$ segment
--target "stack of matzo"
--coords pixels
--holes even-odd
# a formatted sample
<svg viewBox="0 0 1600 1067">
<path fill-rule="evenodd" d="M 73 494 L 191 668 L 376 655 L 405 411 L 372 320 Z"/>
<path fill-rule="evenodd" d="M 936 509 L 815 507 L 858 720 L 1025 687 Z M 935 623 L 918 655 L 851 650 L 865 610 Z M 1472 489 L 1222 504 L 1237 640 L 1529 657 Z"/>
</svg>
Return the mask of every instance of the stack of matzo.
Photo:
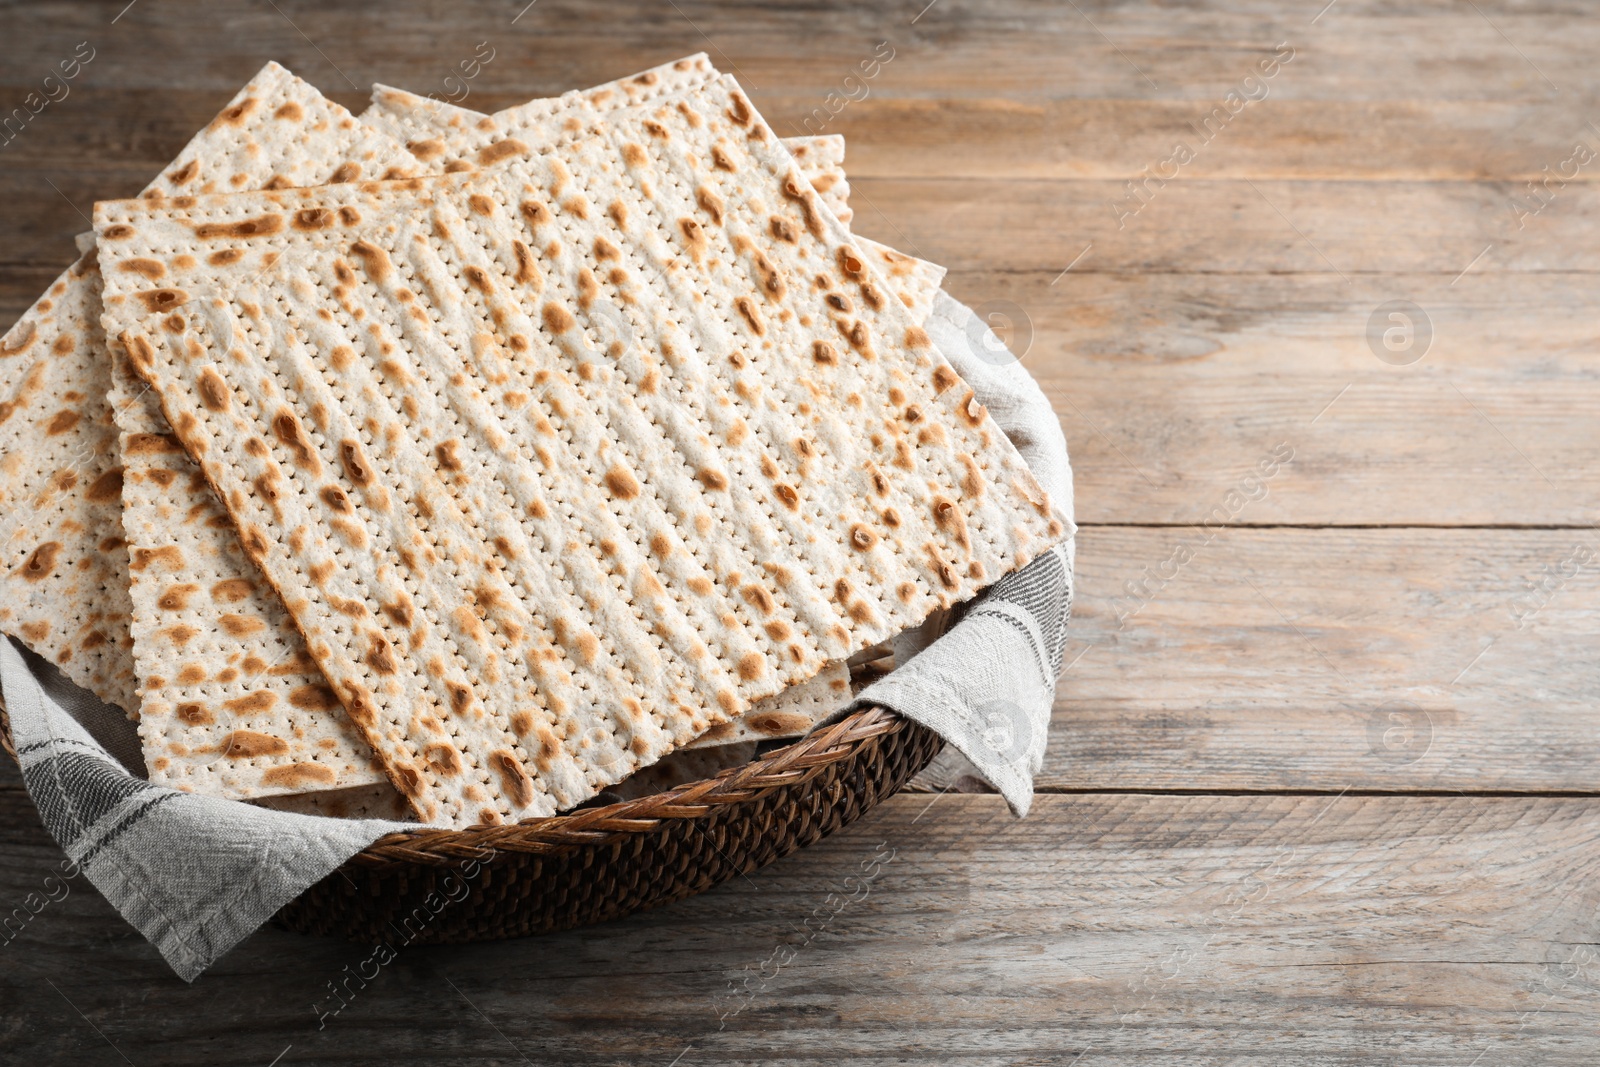
<svg viewBox="0 0 1600 1067">
<path fill-rule="evenodd" d="M 0 536 L 6 546 L 4 627 L 101 696 L 137 714 L 151 780 L 196 791 L 327 812 L 388 811 L 405 799 L 420 818 L 461 825 L 549 814 L 579 803 L 675 750 L 799 734 L 849 697 L 845 659 L 1023 564 L 1063 534 L 1062 523 L 1013 450 L 919 329 L 943 270 L 847 234 L 841 138 L 777 141 L 744 95 L 700 55 L 589 91 L 482 116 L 381 86 L 359 120 L 273 64 L 256 77 L 140 199 L 97 206 L 96 244 L 0 343 Z"/>
</svg>

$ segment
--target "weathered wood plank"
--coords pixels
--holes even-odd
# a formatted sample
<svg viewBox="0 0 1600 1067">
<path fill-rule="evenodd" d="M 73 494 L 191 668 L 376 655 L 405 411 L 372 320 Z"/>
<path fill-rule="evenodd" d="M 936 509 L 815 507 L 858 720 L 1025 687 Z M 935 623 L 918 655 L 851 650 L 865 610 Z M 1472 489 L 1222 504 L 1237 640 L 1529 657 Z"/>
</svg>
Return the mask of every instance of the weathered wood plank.
<svg viewBox="0 0 1600 1067">
<path fill-rule="evenodd" d="M 1268 84 L 1268 96 L 1230 117 L 1212 114 L 1222 99 L 1066 99 L 894 95 L 892 62 L 863 99 L 850 102 L 836 115 L 815 112 L 829 85 L 778 85 L 757 93 L 762 111 L 783 135 L 825 131 L 847 136 L 849 169 L 854 178 L 1137 179 L 1147 165 L 1156 173 L 1180 141 L 1195 157 L 1179 169 L 1184 178 L 1383 180 L 1488 180 L 1525 182 L 1544 178 L 1546 165 L 1576 182 L 1594 181 L 1600 165 L 1568 159 L 1577 141 L 1600 152 L 1600 132 L 1592 126 L 1587 103 L 1560 96 L 1542 101 L 1391 99 L 1377 101 L 1302 99 L 1278 93 L 1279 78 Z M 144 163 L 152 173 L 165 165 L 236 90 L 236 84 L 183 90 L 106 88 L 85 79 L 59 106 L 53 105 L 4 149 L 18 164 L 34 169 Z M 465 105 L 492 111 L 556 89 L 534 76 L 520 92 L 470 92 Z M 395 80 L 420 92 L 442 92 L 443 74 L 424 67 Z M 358 111 L 366 101 L 341 81 L 308 75 L 331 96 Z M 0 86 L 0 101 L 27 88 Z M 496 69 L 491 62 L 479 79 L 487 80 Z"/>
<path fill-rule="evenodd" d="M 1197 522 L 1273 448 L 1286 443 L 1296 456 L 1271 482 L 1268 493 L 1227 520 L 1244 524 L 1589 524 L 1600 506 L 1600 484 L 1592 474 L 1600 448 L 1600 399 L 1592 280 L 1583 274 L 1352 275 L 1348 284 L 1334 275 L 1080 273 L 954 272 L 945 287 L 1000 327 L 1056 406 L 1072 449 L 1080 521 L 1120 523 Z M 1416 364 L 1396 367 L 1377 358 L 1389 320 L 1377 309 L 1400 298 L 1420 305 L 1433 335 L 1426 354 Z"/>
<path fill-rule="evenodd" d="M 1569 185 L 1539 214 L 1520 225 L 1511 200 L 1515 185 L 1496 182 L 1231 181 L 1181 177 L 1152 190 L 1144 207 L 1130 219 L 1121 214 L 1138 207 L 1122 182 L 1102 180 L 1066 181 L 852 180 L 852 202 L 861 231 L 953 269 L 1062 272 L 1090 242 L 1094 250 L 1073 270 L 1127 273 L 1174 272 L 1306 272 L 1326 275 L 1337 285 L 1360 273 L 1439 273 L 1446 282 L 1469 268 L 1483 272 L 1595 271 L 1600 265 L 1600 188 L 1590 183 Z"/>
<path fill-rule="evenodd" d="M 1600 799 L 1042 796 L 1029 820 L 1013 821 L 996 797 L 905 796 L 819 846 L 696 899 L 615 924 L 532 940 L 455 948 L 405 949 L 320 1030 L 313 1003 L 335 1006 L 326 984 L 359 967 L 373 949 L 264 930 L 191 987 L 176 981 L 87 886 L 41 912 L 2 953 L 0 1047 L 19 1062 L 122 1063 L 174 1063 L 389 1063 L 399 1059 L 548 1064 L 709 1063 L 1043 1064 L 1084 1063 L 1356 1062 L 1589 1064 L 1600 1047 L 1591 1023 L 1600 975 L 1591 932 L 1600 862 Z M 13 789 L 0 792 L 6 862 L 0 868 L 0 901 L 25 895 L 48 874 L 56 857 Z"/>
<path fill-rule="evenodd" d="M 831 87 L 878 41 L 890 39 L 907 61 L 884 75 L 885 91 L 950 98 L 988 95 L 1016 99 L 1083 97 L 1208 98 L 1222 94 L 1283 40 L 1301 53 L 1283 93 L 1352 99 L 1543 100 L 1586 84 L 1600 31 L 1559 2 L 1455 4 L 1442 0 L 1376 7 L 1344 1 L 1313 23 L 1321 6 L 1261 2 L 1181 9 L 1161 3 L 1080 3 L 1076 10 L 1042 0 L 998 4 L 942 0 L 924 13 L 925 4 L 861 5 L 835 0 L 796 6 L 707 3 L 616 7 L 597 34 L 594 6 L 577 0 L 544 0 L 518 19 L 517 3 L 435 8 L 426 4 L 397 6 L 378 25 L 364 8 L 307 3 L 207 5 L 204 22 L 183 5 L 139 5 L 111 25 L 124 3 L 107 3 L 53 7 L 48 18 L 15 18 L 9 23 L 20 54 L 36 57 L 41 77 L 53 56 L 88 36 L 102 49 L 93 66 L 94 85 L 131 88 L 220 88 L 238 84 L 240 72 L 273 55 L 331 90 L 377 80 L 445 76 L 453 60 L 487 37 L 506 51 L 481 79 L 485 93 L 561 92 L 697 50 L 720 51 L 756 90 Z M 30 85 L 27 64 L 7 71 L 3 83 Z"/>
<path fill-rule="evenodd" d="M 1599 665 L 1590 651 L 1600 620 L 1600 532 L 1588 530 L 1337 530 L 1089 527 L 1081 531 L 1075 608 L 1040 789 L 1600 791 Z"/>
</svg>

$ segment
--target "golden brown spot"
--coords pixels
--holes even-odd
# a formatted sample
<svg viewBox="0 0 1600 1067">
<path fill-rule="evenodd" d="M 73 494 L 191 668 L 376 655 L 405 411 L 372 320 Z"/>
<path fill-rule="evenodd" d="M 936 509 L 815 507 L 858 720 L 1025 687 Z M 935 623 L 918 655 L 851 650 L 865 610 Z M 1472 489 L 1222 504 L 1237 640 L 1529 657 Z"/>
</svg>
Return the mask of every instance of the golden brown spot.
<svg viewBox="0 0 1600 1067">
<path fill-rule="evenodd" d="M 746 601 L 756 608 L 763 614 L 770 614 L 776 609 L 776 604 L 770 593 L 762 586 L 752 584 L 744 587 L 741 592 Z"/>
<path fill-rule="evenodd" d="M 340 705 L 337 696 L 332 689 L 323 684 L 307 684 L 293 688 L 288 695 L 289 703 L 296 708 L 325 711 L 337 709 Z"/>
<path fill-rule="evenodd" d="M 232 636 L 241 637 L 260 632 L 266 629 L 266 624 L 260 619 L 256 617 L 237 614 L 225 614 L 219 618 L 219 623 L 224 630 Z"/>
<path fill-rule="evenodd" d="M 724 220 L 725 204 L 721 197 L 709 188 L 701 185 L 696 192 L 696 201 L 702 210 L 706 211 L 716 225 L 722 225 Z"/>
<path fill-rule="evenodd" d="M 243 759 L 285 754 L 288 750 L 288 744 L 282 739 L 272 735 L 248 730 L 233 730 L 228 735 L 220 749 L 226 756 Z"/>
<path fill-rule="evenodd" d="M 232 248 L 219 250 L 211 254 L 207 258 L 208 263 L 215 266 L 223 266 L 230 265 L 242 259 L 245 253 L 242 249 Z"/>
<path fill-rule="evenodd" d="M 813 342 L 813 358 L 816 363 L 827 366 L 836 365 L 839 361 L 839 352 L 830 342 L 823 340 L 818 340 Z"/>
<path fill-rule="evenodd" d="M 490 754 L 488 761 L 491 767 L 499 776 L 504 794 L 511 798 L 518 807 L 528 807 L 533 801 L 535 793 L 532 780 L 514 753 L 508 750 L 498 750 Z"/>
<path fill-rule="evenodd" d="M 464 770 L 460 756 L 454 746 L 442 743 L 434 743 L 423 747 L 422 755 L 436 775 L 448 777 L 459 775 Z"/>
<path fill-rule="evenodd" d="M 689 579 L 687 583 L 689 589 L 699 595 L 706 596 L 710 595 L 714 589 L 713 584 L 706 578 L 702 576 L 696 576 Z"/>
<path fill-rule="evenodd" d="M 137 293 L 137 298 L 152 315 L 167 311 L 188 301 L 189 297 L 185 291 L 177 289 L 159 289 Z M 131 357 L 133 354 L 133 340 L 128 345 Z M 145 355 L 153 359 L 153 352 L 147 351 Z M 136 338 L 140 342 L 144 342 L 144 338 Z M 150 362 L 148 358 L 144 362 Z"/>
<path fill-rule="evenodd" d="M 262 690 L 229 700 L 224 703 L 224 707 L 236 714 L 248 715 L 268 711 L 275 705 L 277 698 L 275 693 L 269 690 Z"/>
<path fill-rule="evenodd" d="M 635 143 L 629 142 L 623 146 L 623 157 L 626 164 L 635 167 L 641 167 L 646 165 L 648 158 L 643 148 Z"/>
<path fill-rule="evenodd" d="M 858 550 L 866 551 L 876 546 L 879 540 L 878 535 L 863 523 L 855 523 L 850 530 L 848 539 L 850 546 Z"/>
<path fill-rule="evenodd" d="M 774 487 L 774 493 L 783 504 L 791 510 L 798 510 L 799 497 L 795 488 L 789 484 L 779 482 Z"/>
<path fill-rule="evenodd" d="M 811 719 L 803 713 L 793 712 L 763 712 L 746 716 L 744 721 L 752 731 L 769 738 L 788 736 L 802 733 L 811 726 Z"/>
<path fill-rule="evenodd" d="M 541 315 L 544 326 L 553 333 L 560 334 L 572 329 L 575 325 L 575 321 L 572 315 L 560 304 L 553 302 L 546 302 L 541 309 Z"/>
<path fill-rule="evenodd" d="M 231 403 L 231 393 L 226 383 L 213 367 L 208 366 L 202 370 L 198 384 L 198 389 L 203 405 L 208 409 L 215 412 L 221 412 L 229 410 Z"/>
<path fill-rule="evenodd" d="M 430 162 L 443 154 L 446 149 L 443 141 L 439 139 L 424 139 L 406 143 L 406 147 L 421 161 Z"/>
<path fill-rule="evenodd" d="M 275 110 L 274 117 L 289 121 L 297 121 L 305 116 L 301 105 L 293 101 L 288 101 Z"/>
<path fill-rule="evenodd" d="M 495 208 L 494 202 L 489 197 L 475 193 L 468 198 L 469 207 L 474 214 L 485 216 L 493 215 Z"/>
<path fill-rule="evenodd" d="M 740 92 L 736 90 L 730 94 L 730 104 L 727 112 L 730 118 L 742 126 L 748 126 L 752 120 L 753 112 L 748 102 Z"/>
<path fill-rule="evenodd" d="M 358 444 L 352 440 L 347 440 L 341 443 L 339 451 L 342 466 L 348 478 L 359 487 L 371 484 L 374 479 L 374 474 L 367 462 Z"/>
<path fill-rule="evenodd" d="M 394 764 L 389 770 L 391 780 L 402 794 L 413 799 L 419 798 L 425 790 L 425 785 L 421 776 L 413 767 L 405 764 Z M 498 813 L 486 808 L 478 814 L 481 822 L 496 823 L 500 821 Z M 364 702 L 352 702 L 350 709 L 351 718 L 359 722 L 358 714 L 354 709 L 359 706 L 365 707 Z M 371 718 L 370 711 L 366 716 L 369 722 Z"/>
<path fill-rule="evenodd" d="M 223 237 L 244 238 L 268 236 L 281 232 L 284 228 L 284 221 L 281 215 L 269 214 L 254 218 L 225 223 L 201 223 L 194 226 L 196 237 L 203 239 L 209 239 Z"/>
<path fill-rule="evenodd" d="M 364 239 L 352 243 L 351 252 L 360 259 L 364 270 L 374 282 L 381 284 L 391 273 L 391 263 L 388 255 L 383 249 Z"/>
<path fill-rule="evenodd" d="M 734 301 L 736 308 L 745 319 L 753 331 L 759 336 L 765 336 L 766 328 L 755 303 L 751 298 L 744 296 L 739 296 Z"/>
<path fill-rule="evenodd" d="M 696 263 L 702 262 L 708 246 L 708 241 L 703 228 L 698 221 L 692 218 L 679 218 L 679 228 L 687 243 L 689 253 Z"/>
<path fill-rule="evenodd" d="M 976 400 L 975 392 L 969 388 L 958 407 L 958 411 L 969 426 L 978 427 L 983 423 L 987 413 L 986 408 Z"/>
<path fill-rule="evenodd" d="M 167 611 L 180 611 L 186 609 L 189 598 L 199 591 L 200 586 L 190 583 L 172 585 L 157 601 L 158 607 Z"/>
<path fill-rule="evenodd" d="M 155 549 L 134 549 L 131 554 L 130 569 L 136 571 L 143 571 L 156 562 L 164 562 L 180 567 L 184 561 L 178 547 L 170 545 Z M 25 567 L 31 566 L 33 559 L 48 549 L 48 559 L 52 564 L 60 546 L 52 542 L 38 548 Z M 40 577 L 48 573 L 47 569 Z"/>
<path fill-rule="evenodd" d="M 766 665 L 765 658 L 758 653 L 750 652 L 743 656 L 739 661 L 737 668 L 740 678 L 745 681 L 753 681 L 761 677 L 765 672 Z"/>
<path fill-rule="evenodd" d="M 390 675 L 396 673 L 399 667 L 391 646 L 387 639 L 380 633 L 373 632 L 368 634 L 368 648 L 363 660 L 376 672 L 383 675 Z"/>
<path fill-rule="evenodd" d="M 46 427 L 47 436 L 56 436 L 68 432 L 79 422 L 81 417 L 78 412 L 64 409 L 51 418 Z"/>
<path fill-rule="evenodd" d="M 188 642 L 200 635 L 200 629 L 187 624 L 180 624 L 163 631 L 164 635 L 180 648 L 184 647 Z"/>
<path fill-rule="evenodd" d="M 252 585 L 249 580 L 240 578 L 222 580 L 211 587 L 211 595 L 214 600 L 226 603 L 234 603 L 242 600 L 249 596 L 252 590 Z"/>
<path fill-rule="evenodd" d="M 490 294 L 491 288 L 489 276 L 483 269 L 475 266 L 468 266 L 463 269 L 462 274 L 471 286 L 481 292 Z"/>
<path fill-rule="evenodd" d="M 820 214 L 815 205 L 815 195 L 806 181 L 796 174 L 791 173 L 782 186 L 785 197 L 797 204 L 801 211 L 806 228 L 815 238 L 822 239 L 825 233 L 825 228 Z"/>
<path fill-rule="evenodd" d="M 440 443 L 434 450 L 439 467 L 445 471 L 458 472 L 463 469 L 463 464 L 457 450 L 459 446 L 459 441 L 452 439 Z"/>
<path fill-rule="evenodd" d="M 393 603 L 382 604 L 382 609 L 387 616 L 402 628 L 410 629 L 414 620 L 414 610 L 409 600 L 400 600 Z"/>
<path fill-rule="evenodd" d="M 140 275 L 152 281 L 157 280 L 164 276 L 166 272 L 164 264 L 156 260 L 147 258 L 135 258 L 124 261 L 119 264 L 119 269 Z"/>
<path fill-rule="evenodd" d="M 520 206 L 520 211 L 531 227 L 536 229 L 552 220 L 552 214 L 546 206 L 539 202 L 530 200 L 523 202 Z"/>
<path fill-rule="evenodd" d="M 528 146 L 522 142 L 513 138 L 507 139 L 492 143 L 479 150 L 477 157 L 480 165 L 488 166 L 515 155 L 523 154 L 528 151 Z"/>
<path fill-rule="evenodd" d="M 337 779 L 336 771 L 326 765 L 311 761 L 271 767 L 263 772 L 260 782 L 265 786 L 280 787 L 293 792 L 309 791 L 315 787 L 332 785 Z"/>
<path fill-rule="evenodd" d="M 289 407 L 281 407 L 273 418 L 271 424 L 275 435 L 282 444 L 290 450 L 299 466 L 313 473 L 320 473 L 321 465 L 316 452 L 294 412 Z"/>
<path fill-rule="evenodd" d="M 50 576 L 54 569 L 62 547 L 59 542 L 49 541 L 36 547 L 18 570 L 26 580 L 34 582 L 40 581 Z"/>
<path fill-rule="evenodd" d="M 215 721 L 214 717 L 206 707 L 197 703 L 186 703 L 178 705 L 175 711 L 176 717 L 182 722 L 191 726 L 209 725 Z"/>
<path fill-rule="evenodd" d="M 292 217 L 291 225 L 294 229 L 302 231 L 313 231 L 327 228 L 333 225 L 335 220 L 334 212 L 325 208 L 308 208 L 297 211 Z"/>
<path fill-rule="evenodd" d="M 258 105 L 257 99 L 247 98 L 238 104 L 224 110 L 213 121 L 213 125 L 223 125 L 236 126 L 241 125 L 244 119 L 255 110 Z"/>
<path fill-rule="evenodd" d="M 98 234 L 101 238 L 113 240 L 120 240 L 131 236 L 136 232 L 131 225 L 118 223 L 106 227 Z"/>
<path fill-rule="evenodd" d="M 95 504 L 105 504 L 110 501 L 120 501 L 122 497 L 122 467 L 113 467 L 105 473 L 93 480 L 83 494 Z"/>
<path fill-rule="evenodd" d="M 703 468 L 697 472 L 696 477 L 706 488 L 714 491 L 727 489 L 728 484 L 726 476 L 719 471 L 711 468 Z"/>
<path fill-rule="evenodd" d="M 841 331 L 855 348 L 864 356 L 869 359 L 875 358 L 871 345 L 870 331 L 865 323 L 861 321 L 855 321 L 848 328 L 840 324 Z"/>
<path fill-rule="evenodd" d="M 259 527 L 251 526 L 240 530 L 240 543 L 247 556 L 254 561 L 259 562 L 264 559 L 269 547 L 269 542 L 264 532 Z"/>
<path fill-rule="evenodd" d="M 630 470 L 619 463 L 611 468 L 604 476 L 604 484 L 614 497 L 624 500 L 631 500 L 639 496 L 642 490 L 640 483 Z"/>
</svg>

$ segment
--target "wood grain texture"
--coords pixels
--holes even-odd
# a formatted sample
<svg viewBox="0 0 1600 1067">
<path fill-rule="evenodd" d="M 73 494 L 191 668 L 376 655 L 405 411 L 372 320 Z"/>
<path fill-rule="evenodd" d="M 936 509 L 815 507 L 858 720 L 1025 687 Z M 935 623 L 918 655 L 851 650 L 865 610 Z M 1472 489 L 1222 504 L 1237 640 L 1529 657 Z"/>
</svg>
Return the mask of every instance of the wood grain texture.
<svg viewBox="0 0 1600 1067">
<path fill-rule="evenodd" d="M 18 105 L 53 61 L 88 37 L 100 51 L 79 80 L 0 152 L 0 315 L 12 320 L 66 261 L 95 199 L 134 194 L 262 61 L 273 57 L 357 109 L 373 80 L 430 92 L 486 38 L 497 50 L 464 103 L 487 111 L 701 50 L 741 79 L 780 134 L 802 131 L 880 41 L 895 58 L 822 129 L 846 135 L 856 230 L 952 268 L 945 287 L 1001 327 L 1060 411 L 1077 470 L 1080 588 L 1038 801 L 1020 824 L 991 796 L 902 796 L 844 834 L 701 898 L 615 925 L 533 941 L 405 952 L 320 1031 L 312 1006 L 372 949 L 263 931 L 189 988 L 86 886 L 40 913 L 0 954 L 0 1060 L 124 1063 L 301 1062 L 1074 1064 L 1594 1063 L 1600 968 L 1592 947 L 1600 811 L 1594 654 L 1600 585 L 1576 549 L 1600 551 L 1594 278 L 1600 269 L 1600 163 L 1529 192 L 1583 145 L 1600 152 L 1599 24 L 1563 0 L 1163 4 L 1154 0 L 757 4 L 438 3 L 194 5 L 110 2 L 8 9 L 0 108 Z M 0 906 L 15 907 L 59 861 L 8 768 L 0 770 Z M 1368 337 L 1375 310 L 1396 299 L 1423 307 L 1434 333 L 1426 357 L 1406 367 L 1380 362 Z M 1295 56 L 1213 137 L 1203 122 L 1283 42 Z M 832 915 L 829 892 L 851 895 L 879 847 L 897 850 L 862 896 Z M 1181 140 L 1194 154 L 1173 177 L 1147 181 Z M 1259 464 L 1282 446 L 1294 453 L 1263 480 Z"/>
<path fill-rule="evenodd" d="M 39 913 L 11 946 L 0 989 L 9 1007 L 0 1038 L 26 1062 L 210 1064 L 218 1062 L 360 1064 L 406 1061 L 564 1064 L 673 1063 L 1057 1064 L 1080 1063 L 1471 1063 L 1591 1063 L 1600 966 L 1591 942 L 1600 849 L 1600 800 L 1544 798 L 1042 796 L 1028 821 L 1013 820 L 998 797 L 903 796 L 810 850 L 685 903 L 585 931 L 479 946 L 404 949 L 320 1029 L 315 1005 L 338 1007 L 326 984 L 360 970 L 375 948 L 264 930 L 192 987 L 180 984 L 99 899 L 80 891 Z M 8 864 L 0 875 L 0 900 L 27 893 L 49 873 L 55 852 L 28 821 L 14 787 L 0 794 Z"/>
<path fill-rule="evenodd" d="M 1600 534 L 1589 530 L 1247 529 L 1090 527 L 1080 533 L 1077 598 L 1040 789 L 1514 791 L 1600 791 L 1600 736 L 1593 711 L 1600 671 L 1589 652 L 1600 620 L 1600 585 L 1593 567 L 1567 565 L 1578 550 L 1600 558 Z M 1532 593 L 1550 571 L 1575 574 Z"/>
</svg>

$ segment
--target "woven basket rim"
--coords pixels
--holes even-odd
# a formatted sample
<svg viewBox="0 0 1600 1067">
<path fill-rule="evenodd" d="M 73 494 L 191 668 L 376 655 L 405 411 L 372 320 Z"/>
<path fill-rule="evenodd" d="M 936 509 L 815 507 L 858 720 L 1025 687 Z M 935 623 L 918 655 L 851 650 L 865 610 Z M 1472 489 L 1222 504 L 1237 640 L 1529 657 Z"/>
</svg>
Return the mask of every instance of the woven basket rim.
<svg viewBox="0 0 1600 1067">
<path fill-rule="evenodd" d="M 345 862 L 372 866 L 396 863 L 438 865 L 482 858 L 497 851 L 549 853 L 576 846 L 601 844 L 622 836 L 650 831 L 669 820 L 697 819 L 722 806 L 745 803 L 778 788 L 810 781 L 831 765 L 850 757 L 863 745 L 907 727 L 907 722 L 892 710 L 870 704 L 750 762 L 648 796 L 500 826 L 479 826 L 459 829 L 422 827 L 383 835 Z M 0 698 L 0 747 L 16 762 L 17 755 L 4 702 Z"/>
</svg>

